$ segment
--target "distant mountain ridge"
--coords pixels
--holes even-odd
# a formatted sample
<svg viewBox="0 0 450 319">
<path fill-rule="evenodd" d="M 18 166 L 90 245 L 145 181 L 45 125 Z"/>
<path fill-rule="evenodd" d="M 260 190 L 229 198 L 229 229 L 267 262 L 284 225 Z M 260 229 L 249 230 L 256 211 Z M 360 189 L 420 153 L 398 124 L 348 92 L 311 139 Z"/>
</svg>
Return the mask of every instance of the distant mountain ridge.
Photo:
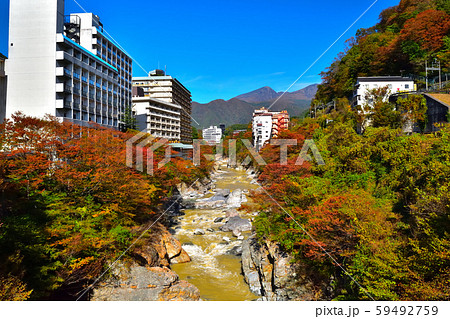
<svg viewBox="0 0 450 319">
<path fill-rule="evenodd" d="M 194 117 L 193 125 L 199 128 L 205 128 L 214 125 L 218 125 L 222 123 L 228 126 L 235 124 L 246 124 L 250 122 L 253 114 L 253 111 L 262 107 L 269 107 L 281 96 L 282 96 L 276 104 L 272 106 L 271 110 L 276 111 L 287 110 L 291 116 L 299 116 L 310 106 L 310 102 L 317 92 L 317 83 L 294 92 L 288 92 L 283 95 L 283 92 L 277 92 L 269 87 L 264 87 L 238 96 L 227 101 L 220 99 L 204 104 L 193 102 L 192 106 L 193 110 L 192 116 Z"/>
<path fill-rule="evenodd" d="M 240 95 L 234 98 L 250 103 L 259 103 L 277 99 L 281 96 L 284 98 L 288 98 L 292 99 L 292 98 L 300 100 L 312 100 L 317 92 L 317 85 L 311 85 L 300 90 L 293 92 L 276 92 L 271 88 L 267 86 L 253 91 L 245 94 Z"/>
<path fill-rule="evenodd" d="M 277 98 L 283 93 L 278 93 L 271 88 L 266 86 L 266 87 L 261 88 L 248 93 L 237 96 L 236 99 L 250 103 L 257 103 L 272 100 Z"/>
</svg>

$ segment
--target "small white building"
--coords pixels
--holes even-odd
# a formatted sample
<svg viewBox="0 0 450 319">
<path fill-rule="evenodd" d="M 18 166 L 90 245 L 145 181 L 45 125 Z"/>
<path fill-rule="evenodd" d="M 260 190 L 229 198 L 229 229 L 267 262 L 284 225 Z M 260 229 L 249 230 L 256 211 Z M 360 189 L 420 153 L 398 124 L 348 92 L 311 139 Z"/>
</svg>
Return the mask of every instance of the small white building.
<svg viewBox="0 0 450 319">
<path fill-rule="evenodd" d="M 353 106 L 355 107 L 359 105 L 361 106 L 367 104 L 365 103 L 371 104 L 366 99 L 367 94 L 372 90 L 385 87 L 388 87 L 389 92 L 388 96 L 397 93 L 409 92 L 417 90 L 413 80 L 409 78 L 398 76 L 388 76 L 384 77 L 359 77 L 355 86 L 355 89 L 353 97 Z"/>
<path fill-rule="evenodd" d="M 209 144 L 213 145 L 214 144 L 218 144 L 221 142 L 222 138 L 222 129 L 217 127 L 218 126 L 212 126 L 208 128 L 203 130 L 202 132 L 203 136 L 203 140 L 204 140 Z"/>
<path fill-rule="evenodd" d="M 363 115 L 366 115 L 370 113 L 367 107 L 372 107 L 373 100 L 368 94 L 373 90 L 388 87 L 387 95 L 383 98 L 387 101 L 392 94 L 410 92 L 418 90 L 413 80 L 409 78 L 398 76 L 386 76 L 384 77 L 359 77 L 355 86 L 352 105 L 355 108 L 359 107 Z M 364 122 L 358 124 L 357 132 L 361 134 L 365 129 L 367 127 L 371 125 L 371 120 L 367 115 L 363 121 Z"/>
</svg>

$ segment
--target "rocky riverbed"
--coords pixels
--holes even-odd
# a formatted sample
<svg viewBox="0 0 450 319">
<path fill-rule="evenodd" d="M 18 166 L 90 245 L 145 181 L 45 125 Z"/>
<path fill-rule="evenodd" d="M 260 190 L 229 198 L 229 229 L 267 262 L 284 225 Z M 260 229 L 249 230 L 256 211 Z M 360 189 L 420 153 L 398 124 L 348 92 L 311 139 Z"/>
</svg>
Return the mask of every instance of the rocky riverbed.
<svg viewBox="0 0 450 319">
<path fill-rule="evenodd" d="M 242 243 L 251 236 L 253 213 L 238 211 L 242 204 L 250 204 L 247 197 L 249 190 L 258 188 L 251 181 L 246 171 L 242 169 L 227 169 L 226 162 L 218 163 L 216 171 L 212 176 L 212 184 L 205 194 L 205 189 L 196 190 L 192 189 L 181 192 L 186 206 L 191 208 L 183 211 L 184 215 L 177 218 L 177 224 L 173 228 L 175 236 L 181 241 L 183 248 L 193 260 L 189 263 L 173 265 L 172 269 L 183 279 L 193 284 L 200 289 L 201 299 L 226 301 L 233 300 L 255 300 L 259 297 L 252 292 L 242 276 L 241 265 Z"/>
<path fill-rule="evenodd" d="M 147 236 L 140 241 L 133 250 L 134 261 L 115 265 L 112 270 L 112 275 L 95 289 L 91 300 L 205 300 L 226 301 L 261 300 L 313 300 L 317 298 L 313 292 L 313 283 L 300 267 L 291 263 L 291 257 L 281 251 L 278 245 L 268 242 L 258 242 L 253 232 L 252 222 L 258 212 L 252 210 L 252 202 L 247 196 L 251 190 L 259 189 L 252 171 L 228 168 L 226 162 L 218 162 L 209 183 L 198 183 L 192 187 L 179 186 L 180 194 L 173 197 L 166 207 L 166 215 L 169 225 L 156 224 Z M 246 210 L 240 209 L 244 203 L 250 208 Z"/>
</svg>

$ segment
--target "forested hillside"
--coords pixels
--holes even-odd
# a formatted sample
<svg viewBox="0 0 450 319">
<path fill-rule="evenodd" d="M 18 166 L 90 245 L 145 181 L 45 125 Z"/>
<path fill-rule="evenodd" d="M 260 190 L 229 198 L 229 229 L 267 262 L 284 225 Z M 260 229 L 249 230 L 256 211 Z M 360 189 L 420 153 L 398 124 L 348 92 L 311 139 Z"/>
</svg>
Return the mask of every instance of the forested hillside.
<svg viewBox="0 0 450 319">
<path fill-rule="evenodd" d="M 379 23 L 373 27 L 359 30 L 355 36 L 347 41 L 347 49 L 337 57 L 333 63 L 321 74 L 323 81 L 318 90 L 316 101 L 326 103 L 337 98 L 351 98 L 354 85 L 358 77 L 395 75 L 414 76 L 420 88 L 425 86 L 423 79 L 425 75 L 425 61 L 430 62 L 437 58 L 441 63 L 443 73 L 450 73 L 450 2 L 446 0 L 401 0 L 398 6 L 386 9 L 381 13 Z"/>
<path fill-rule="evenodd" d="M 337 100 L 336 108 L 328 114 L 318 114 L 315 119 L 294 120 L 289 130 L 282 132 L 278 138 L 298 141 L 296 146 L 289 146 L 287 166 L 280 163 L 280 147 L 268 145 L 260 153 L 269 165 L 254 165 L 259 174 L 259 182 L 266 189 L 253 194 L 253 200 L 258 203 L 260 212 L 254 221 L 259 242 L 275 242 L 296 259 L 299 271 L 315 283 L 315 298 L 319 300 L 450 300 L 450 294 L 450 126 L 443 124 L 439 133 L 406 135 L 402 130 L 404 117 L 399 112 L 416 116 L 415 122 L 424 121 L 423 115 L 426 110 L 422 97 L 413 96 L 398 101 L 397 110 L 385 108 L 389 103 L 377 103 L 382 107 L 375 110 L 372 126 L 367 128 L 363 134 L 357 134 L 358 111 L 350 109 L 348 101 L 357 76 L 399 75 L 400 71 L 421 74 L 425 59 L 439 58 L 448 72 L 450 53 L 450 29 L 449 1 L 401 1 L 399 6 L 387 9 L 381 15 L 379 23 L 372 28 L 362 30 L 348 43 L 349 47 L 323 74 L 323 81 L 315 98 L 323 102 Z M 314 141 L 326 165 L 318 165 L 311 153 L 310 162 L 297 163 L 298 158 L 306 139 Z M 242 144 L 238 142 L 239 156 L 243 160 L 250 154 Z M 252 138 L 250 131 L 242 137 Z"/>
</svg>

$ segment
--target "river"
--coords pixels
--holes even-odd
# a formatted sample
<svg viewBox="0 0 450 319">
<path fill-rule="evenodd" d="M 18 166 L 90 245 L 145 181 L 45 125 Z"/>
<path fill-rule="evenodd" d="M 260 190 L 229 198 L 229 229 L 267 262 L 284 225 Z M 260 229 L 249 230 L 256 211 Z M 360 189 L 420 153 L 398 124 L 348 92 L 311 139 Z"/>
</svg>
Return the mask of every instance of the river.
<svg viewBox="0 0 450 319">
<path fill-rule="evenodd" d="M 172 269 L 179 275 L 181 279 L 189 282 L 199 288 L 202 300 L 219 301 L 242 301 L 255 300 L 259 297 L 251 292 L 248 285 L 244 281 L 241 271 L 241 258 L 229 252 L 233 249 L 238 249 L 242 243 L 242 237 L 240 241 L 229 232 L 223 232 L 218 229 L 223 223 L 215 223 L 215 218 L 225 218 L 226 212 L 226 206 L 215 209 L 189 209 L 184 211 L 185 215 L 178 218 L 179 225 L 175 229 L 175 237 L 181 242 L 183 247 L 192 259 L 190 263 L 172 265 Z M 216 191 L 227 189 L 231 191 L 239 189 L 245 193 L 258 187 L 251 183 L 251 179 L 244 170 L 227 168 L 226 162 L 219 162 L 218 168 L 212 178 L 214 184 L 212 192 L 196 200 L 200 201 L 212 197 Z M 241 212 L 240 217 L 251 220 L 254 214 Z M 205 235 L 195 235 L 194 232 L 199 229 L 204 231 Z M 251 232 L 246 232 L 242 234 L 245 240 Z"/>
</svg>

